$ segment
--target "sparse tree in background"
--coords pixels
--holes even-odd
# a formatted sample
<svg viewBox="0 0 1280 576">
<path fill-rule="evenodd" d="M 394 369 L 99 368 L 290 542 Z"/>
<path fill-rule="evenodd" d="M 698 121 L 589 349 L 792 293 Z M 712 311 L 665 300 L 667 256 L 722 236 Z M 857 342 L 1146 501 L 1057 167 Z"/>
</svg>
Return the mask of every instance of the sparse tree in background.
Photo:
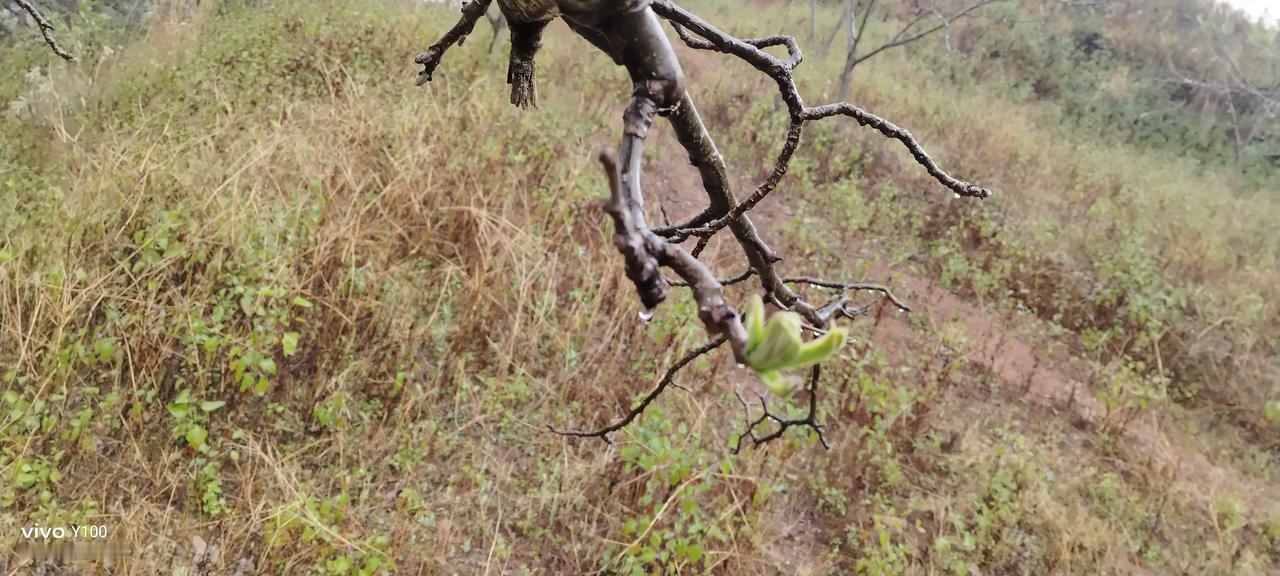
<svg viewBox="0 0 1280 576">
<path fill-rule="evenodd" d="M 1209 54 L 1208 65 L 1197 71 L 1183 70 L 1170 55 L 1166 57 L 1173 82 L 1199 94 L 1213 109 L 1211 116 L 1217 118 L 1229 136 L 1233 153 L 1233 168 L 1237 182 L 1242 179 L 1249 157 L 1254 155 L 1272 159 L 1280 150 L 1252 150 L 1270 130 L 1274 131 L 1280 114 L 1280 36 L 1273 37 L 1270 47 L 1235 28 L 1239 23 L 1226 11 L 1197 18 L 1199 40 Z M 1252 74 L 1239 64 L 1241 58 L 1253 59 Z"/>
<path fill-rule="evenodd" d="M 810 26 L 809 45 L 815 45 L 817 41 L 817 0 L 810 0 L 810 18 L 811 16 Z"/>
<path fill-rule="evenodd" d="M 490 42 L 489 48 L 489 52 L 492 53 L 498 48 L 500 38 L 507 29 L 507 23 L 505 18 L 502 14 L 500 10 L 487 10 L 485 15 L 492 29 L 493 35 Z"/>
<path fill-rule="evenodd" d="M 627 276 L 635 285 L 647 319 L 666 298 L 669 286 L 689 287 L 697 304 L 699 318 L 713 339 L 680 358 L 649 393 L 620 420 L 596 430 L 558 432 L 570 436 L 604 438 L 635 420 L 672 382 L 677 372 L 695 359 L 728 342 L 738 363 L 751 366 L 764 377 L 780 366 L 813 365 L 808 384 L 808 412 L 804 418 L 789 418 L 773 413 L 762 395 L 756 416 L 747 400 L 741 398 L 748 425 L 738 438 L 736 449 L 749 439 L 756 446 L 779 437 L 791 426 L 809 427 L 826 445 L 821 424 L 816 419 L 818 365 L 797 360 L 819 358 L 823 352 L 818 341 L 803 344 L 798 337 L 802 321 L 813 335 L 840 334 L 832 322 L 866 315 L 877 303 L 855 304 L 851 296 L 862 291 L 877 292 L 899 309 L 908 310 L 885 286 L 781 274 L 775 265 L 782 260 L 759 235 L 748 213 L 775 188 L 786 172 L 806 123 L 842 115 L 902 143 L 933 178 L 960 197 L 987 197 L 989 190 L 946 175 L 906 130 L 846 102 L 805 106 L 791 75 L 803 59 L 797 42 L 785 34 L 746 40 L 729 35 L 668 0 L 635 0 L 602 6 L 567 0 L 498 0 L 510 25 L 512 46 L 508 72 L 512 104 L 524 108 L 537 105 L 534 61 L 545 25 L 556 17 L 628 70 L 634 89 L 624 116 L 622 140 L 615 160 L 611 153 L 601 156 L 612 190 L 605 208 L 615 223 L 614 244 L 624 257 Z M 689 47 L 737 56 L 776 82 L 791 121 L 770 175 L 741 202 L 732 189 L 725 165 L 685 86 L 680 65 L 658 19 L 666 19 Z M 666 116 L 701 177 L 710 205 L 687 221 L 652 228 L 646 223 L 640 182 L 644 139 L 656 116 Z M 415 61 L 424 66 L 418 84 L 429 81 L 446 50 L 467 37 L 492 0 L 475 0 L 463 7 L 460 21 Z M 719 279 L 698 258 L 713 237 L 727 228 L 741 247 L 747 269 L 733 278 Z M 762 326 L 762 307 L 745 319 L 721 295 L 724 286 L 754 279 L 758 279 L 763 298 L 792 315 Z M 809 303 L 790 287 L 802 284 L 830 291 L 826 302 Z M 901 45 L 940 29 L 957 16 L 953 15 L 934 28 L 910 36 L 910 27 L 894 42 Z M 784 47 L 789 55 L 782 59 L 764 50 L 770 47 Z M 680 278 L 668 280 L 660 269 L 670 269 Z M 758 434 L 762 426 L 777 425 L 770 433 Z M 691 251 L 680 245 L 694 239 Z"/>
<path fill-rule="evenodd" d="M 847 30 L 844 65 L 841 72 L 838 96 L 838 100 L 847 100 L 851 89 L 853 74 L 858 65 L 888 50 L 913 43 L 941 31 L 947 38 L 947 44 L 950 49 L 950 25 L 956 21 L 975 14 L 984 7 L 1000 0 L 977 0 L 957 9 L 949 9 L 945 2 L 940 0 L 925 2 L 913 0 L 907 19 L 888 40 L 873 48 L 869 48 L 864 42 L 867 25 L 873 15 L 884 8 L 879 0 L 846 0 L 844 11 L 824 43 L 821 51 L 826 52 L 840 31 Z"/>
</svg>

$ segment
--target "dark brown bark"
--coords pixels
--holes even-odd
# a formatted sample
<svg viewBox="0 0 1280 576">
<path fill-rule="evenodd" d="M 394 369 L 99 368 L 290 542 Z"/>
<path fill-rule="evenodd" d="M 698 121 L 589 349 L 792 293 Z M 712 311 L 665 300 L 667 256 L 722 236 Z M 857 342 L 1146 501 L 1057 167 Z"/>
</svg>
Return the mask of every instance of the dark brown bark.
<svg viewBox="0 0 1280 576">
<path fill-rule="evenodd" d="M 508 67 L 507 83 L 511 86 L 510 102 L 520 108 L 537 107 L 538 101 L 535 74 L 535 57 L 541 46 L 541 39 L 547 23 L 543 22 L 521 23 L 514 22 L 510 23 L 511 45 Z"/>
<path fill-rule="evenodd" d="M 869 306 L 849 308 L 850 293 L 876 291 L 904 310 L 908 308 L 886 288 L 875 284 L 840 282 L 804 277 L 783 278 L 775 267 L 781 260 L 762 239 L 747 213 L 777 187 L 800 143 L 805 123 L 845 115 L 903 144 L 932 177 L 958 195 L 984 198 L 990 191 L 946 175 L 906 130 L 846 102 L 806 107 L 791 75 L 804 58 L 795 39 L 781 34 L 757 39 L 736 39 L 667 0 L 636 0 L 620 10 L 615 3 L 591 12 L 582 8 L 590 2 L 560 0 L 557 9 L 575 31 L 627 68 L 632 81 L 632 97 L 623 117 L 624 129 L 616 163 L 610 154 L 601 155 L 610 186 L 610 197 L 604 208 L 614 223 L 613 243 L 622 256 L 627 277 L 632 281 L 642 305 L 650 310 L 664 302 L 670 285 L 690 288 L 698 309 L 698 318 L 714 340 L 678 361 L 647 397 L 620 421 L 591 432 L 563 432 L 568 435 L 605 438 L 630 423 L 670 384 L 676 372 L 694 358 L 728 341 L 738 362 L 742 361 L 747 336 L 738 312 L 724 300 L 723 286 L 756 277 L 767 298 L 778 306 L 798 312 L 819 333 L 835 318 L 858 318 Z M 740 58 L 774 80 L 791 120 L 770 174 L 741 202 L 732 189 L 725 162 L 686 88 L 679 62 L 657 18 L 670 20 L 681 40 L 693 48 L 724 53 Z M 666 114 L 679 142 L 698 171 L 709 202 L 704 210 L 686 222 L 651 229 L 645 221 L 641 177 L 644 141 L 655 117 Z M 709 239 L 727 227 L 744 253 L 749 271 L 733 279 L 721 282 L 697 258 Z M 517 21 L 510 12 L 513 42 L 512 68 L 513 102 L 521 106 L 537 103 L 532 73 L 537 37 L 517 30 Z M 810 414 L 804 420 L 786 420 L 773 415 L 762 399 L 762 416 L 750 422 L 738 442 L 750 438 L 757 446 L 778 437 L 791 426 L 804 425 L 823 437 L 815 416 L 818 372 L 814 369 L 809 389 Z M 468 6 L 459 24 L 419 59 L 428 80 L 443 51 L 467 33 L 481 10 Z M 790 284 L 804 284 L 833 292 L 829 300 L 815 307 L 790 288 Z M 772 433 L 757 437 L 755 429 L 771 421 L 780 427 Z M 542 14 L 529 12 L 536 0 L 529 0 L 520 15 L 526 21 Z M 786 47 L 787 57 L 782 59 L 764 50 L 776 46 Z M 692 237 L 699 238 L 694 250 L 688 252 L 678 244 Z M 667 281 L 660 268 L 673 270 L 680 280 Z M 865 14 L 857 30 L 867 24 Z M 499 3 L 506 11 L 509 0 Z"/>
</svg>

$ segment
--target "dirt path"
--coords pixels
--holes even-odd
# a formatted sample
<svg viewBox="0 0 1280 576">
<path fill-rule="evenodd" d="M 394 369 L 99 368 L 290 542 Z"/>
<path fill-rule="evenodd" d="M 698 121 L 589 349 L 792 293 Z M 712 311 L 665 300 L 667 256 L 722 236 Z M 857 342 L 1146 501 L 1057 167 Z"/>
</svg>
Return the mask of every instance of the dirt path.
<svg viewBox="0 0 1280 576">
<path fill-rule="evenodd" d="M 925 314 L 933 326 L 959 325 L 970 344 L 961 352 L 967 361 L 990 371 L 1009 390 L 1025 390 L 1022 401 L 1044 408 L 1088 426 L 1096 426 L 1107 411 L 1094 390 L 1083 382 L 1073 364 L 1078 362 L 1062 354 L 1044 350 L 1028 339 L 1018 336 L 1020 327 L 918 277 L 904 277 L 895 284 L 916 306 L 916 313 Z M 1209 495 L 1232 492 L 1260 511 L 1280 501 L 1280 487 L 1268 485 L 1239 471 L 1213 462 L 1194 438 L 1162 426 L 1159 413 L 1149 413 L 1128 423 L 1121 436 L 1130 443 L 1126 448 L 1136 454 L 1143 454 L 1181 480 L 1208 489 Z M 896 350 L 921 350 L 928 337 L 899 317 L 884 317 L 872 339 Z"/>
<path fill-rule="evenodd" d="M 1032 319 L 1007 319 L 973 304 L 920 277 L 906 276 L 895 270 L 892 286 L 897 294 L 912 303 L 915 315 L 923 315 L 931 327 L 958 326 L 968 344 L 960 352 L 968 362 L 990 371 L 1005 389 L 1025 391 L 1019 400 L 1054 413 L 1083 428 L 1098 425 L 1107 411 L 1095 392 L 1084 383 L 1079 361 L 1019 335 L 1023 329 L 1034 328 Z M 1256 510 L 1266 510 L 1280 501 L 1280 488 L 1213 462 L 1197 440 L 1162 426 L 1159 414 L 1149 413 L 1128 423 L 1121 434 L 1129 443 L 1124 450 L 1151 458 L 1151 462 L 1174 477 L 1207 491 L 1205 498 L 1226 492 L 1237 495 Z M 661 205 L 674 221 L 695 213 L 706 204 L 697 171 L 685 161 L 684 154 L 664 126 L 657 130 L 648 157 L 646 190 L 656 213 Z M 916 328 L 903 317 L 887 314 L 875 328 L 871 340 L 892 359 L 904 362 L 937 344 L 937 339 Z M 767 242 L 778 243 L 774 225 L 794 217 L 789 207 L 779 201 L 780 190 L 769 197 L 750 214 Z M 882 267 L 872 272 L 875 277 L 890 277 L 889 270 Z M 725 250 L 726 262 L 731 263 L 736 250 Z M 735 179 L 735 188 L 741 196 L 744 182 Z M 849 247 L 849 253 L 857 254 L 856 247 Z"/>
</svg>

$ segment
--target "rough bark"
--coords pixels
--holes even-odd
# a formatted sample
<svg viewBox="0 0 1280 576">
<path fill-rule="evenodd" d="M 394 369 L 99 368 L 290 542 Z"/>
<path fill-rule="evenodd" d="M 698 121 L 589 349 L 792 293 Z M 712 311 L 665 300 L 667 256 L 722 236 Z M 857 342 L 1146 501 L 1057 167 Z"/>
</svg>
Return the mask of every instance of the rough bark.
<svg viewBox="0 0 1280 576">
<path fill-rule="evenodd" d="M 781 259 L 765 242 L 747 214 L 778 186 L 800 144 L 805 123 L 844 115 L 903 144 L 934 179 L 960 196 L 984 198 L 990 191 L 946 174 L 907 131 L 882 118 L 846 102 L 806 107 L 791 75 L 804 59 L 797 42 L 785 34 L 744 40 L 725 33 L 668 0 L 636 0 L 623 4 L 603 2 L 592 11 L 590 1 L 498 0 L 512 28 L 512 103 L 522 107 L 537 103 L 532 71 L 538 36 L 517 29 L 523 24 L 542 26 L 552 17 L 561 16 L 576 32 L 628 70 L 632 83 L 632 96 L 623 116 L 623 134 L 615 161 L 611 153 L 600 157 L 610 184 L 610 196 L 604 207 L 614 225 L 613 243 L 623 258 L 624 269 L 646 311 L 664 302 L 670 286 L 689 287 L 697 305 L 699 318 L 713 340 L 674 364 L 657 386 L 619 421 L 593 431 L 560 432 L 567 435 L 604 438 L 629 424 L 672 382 L 676 372 L 694 358 L 728 342 L 737 360 L 742 363 L 747 336 L 739 313 L 724 299 L 723 286 L 756 278 L 766 298 L 778 306 L 799 313 L 815 332 L 823 332 L 832 320 L 862 316 L 869 306 L 851 307 L 850 294 L 863 291 L 877 292 L 904 310 L 908 308 L 885 287 L 868 283 L 831 281 L 804 276 L 783 277 L 776 267 Z M 693 48 L 714 51 L 738 57 L 775 81 L 790 122 L 771 172 L 743 201 L 734 193 L 724 160 L 686 87 L 678 59 L 657 18 L 668 19 L 683 42 Z M 651 229 L 645 221 L 641 174 L 644 141 L 655 117 L 666 115 L 691 164 L 698 169 L 709 204 L 687 222 Z M 756 446 L 780 437 L 789 426 L 805 426 L 822 438 L 823 430 L 815 416 L 818 372 L 815 368 L 809 388 L 809 417 L 794 421 L 774 416 L 761 398 L 762 415 L 752 421 L 748 407 L 748 425 L 737 445 L 750 438 Z M 748 270 L 732 280 L 719 280 L 697 257 L 710 239 L 727 227 L 744 254 Z M 467 34 L 484 7 L 467 6 L 458 25 L 417 59 L 428 81 L 444 50 Z M 825 303 L 813 305 L 790 288 L 798 283 L 833 292 Z M 779 427 L 772 433 L 757 436 L 756 428 L 771 421 Z M 857 21 L 851 14 L 849 20 L 859 36 L 867 18 Z M 764 49 L 779 46 L 787 50 L 783 59 Z M 699 240 L 691 252 L 679 245 L 692 237 Z M 670 281 L 661 274 L 664 267 L 680 277 Z"/>
</svg>

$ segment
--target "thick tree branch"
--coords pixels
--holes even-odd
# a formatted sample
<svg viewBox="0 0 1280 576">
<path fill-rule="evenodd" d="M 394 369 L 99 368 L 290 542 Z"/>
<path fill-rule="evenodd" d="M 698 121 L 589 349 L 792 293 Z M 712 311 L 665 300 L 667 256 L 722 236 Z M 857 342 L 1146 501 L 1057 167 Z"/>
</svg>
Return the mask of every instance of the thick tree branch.
<svg viewBox="0 0 1280 576">
<path fill-rule="evenodd" d="M 628 134 L 622 147 L 625 160 L 633 168 L 620 170 L 609 152 L 601 153 L 600 160 L 608 176 L 612 195 L 604 207 L 615 223 L 614 244 L 624 256 L 628 276 L 636 285 L 645 306 L 651 309 L 665 298 L 666 281 L 659 275 L 658 266 L 665 266 L 676 272 L 691 289 L 698 306 L 698 315 L 709 333 L 729 340 L 737 361 L 742 362 L 747 335 L 737 312 L 724 301 L 721 285 L 702 263 L 679 247 L 656 236 L 644 226 L 638 205 L 639 192 L 638 171 L 640 148 L 638 143 L 627 145 L 628 140 L 641 138 Z M 653 107 L 650 103 L 632 106 L 641 109 Z M 648 101 L 642 97 L 636 97 L 641 101 Z"/>
</svg>

